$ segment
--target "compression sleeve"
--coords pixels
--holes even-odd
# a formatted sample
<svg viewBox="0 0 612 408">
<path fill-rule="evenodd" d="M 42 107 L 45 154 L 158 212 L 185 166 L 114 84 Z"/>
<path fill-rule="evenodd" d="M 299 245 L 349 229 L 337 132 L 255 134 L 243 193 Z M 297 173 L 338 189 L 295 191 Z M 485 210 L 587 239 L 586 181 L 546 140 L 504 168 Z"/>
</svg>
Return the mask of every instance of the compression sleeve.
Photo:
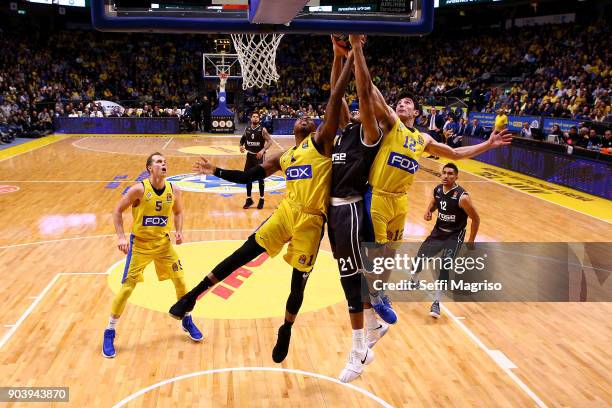
<svg viewBox="0 0 612 408">
<path fill-rule="evenodd" d="M 227 181 L 242 184 L 259 180 L 263 179 L 267 176 L 265 170 L 260 164 L 251 168 L 246 171 L 234 170 L 228 170 L 219 168 L 215 168 L 214 175 Z"/>
</svg>

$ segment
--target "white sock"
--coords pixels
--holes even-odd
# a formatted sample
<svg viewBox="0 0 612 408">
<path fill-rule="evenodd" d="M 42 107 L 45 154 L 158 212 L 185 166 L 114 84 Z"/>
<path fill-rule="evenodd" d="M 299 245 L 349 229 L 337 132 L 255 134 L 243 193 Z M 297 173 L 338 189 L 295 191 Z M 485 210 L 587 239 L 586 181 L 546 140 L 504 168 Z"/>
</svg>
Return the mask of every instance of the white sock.
<svg viewBox="0 0 612 408">
<path fill-rule="evenodd" d="M 371 309 L 364 309 L 364 313 L 366 329 L 368 330 L 372 330 L 378 328 L 379 324 L 374 312 L 373 309 L 369 308 Z"/>
<path fill-rule="evenodd" d="M 113 318 L 112 315 L 109 319 L 109 323 L 107 327 L 107 329 L 110 329 L 115 330 L 115 327 L 118 321 L 118 318 Z"/>
<path fill-rule="evenodd" d="M 381 303 L 382 303 L 382 299 L 380 295 L 380 292 L 379 292 L 375 295 L 370 294 L 370 298 L 372 306 L 373 305 L 377 305 Z"/>
<path fill-rule="evenodd" d="M 358 350 L 365 350 L 365 330 L 363 329 L 353 329 L 352 332 L 352 345 L 353 349 Z"/>
</svg>

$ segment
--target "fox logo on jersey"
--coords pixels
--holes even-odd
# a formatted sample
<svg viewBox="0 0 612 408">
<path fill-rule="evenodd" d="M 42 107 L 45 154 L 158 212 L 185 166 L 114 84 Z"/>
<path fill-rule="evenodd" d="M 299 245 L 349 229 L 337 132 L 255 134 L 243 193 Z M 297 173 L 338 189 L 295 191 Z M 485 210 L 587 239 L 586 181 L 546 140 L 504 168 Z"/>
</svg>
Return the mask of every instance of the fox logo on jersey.
<svg viewBox="0 0 612 408">
<path fill-rule="evenodd" d="M 312 169 L 311 165 L 304 165 L 300 166 L 296 166 L 288 167 L 285 172 L 287 181 L 291 180 L 310 179 L 312 178 Z"/>
<path fill-rule="evenodd" d="M 392 152 L 389 157 L 387 164 L 407 172 L 411 174 L 415 174 L 419 168 L 419 163 L 415 160 L 409 157 L 393 152 Z"/>
<path fill-rule="evenodd" d="M 168 217 L 164 216 L 143 216 L 142 225 L 145 226 L 166 226 L 168 221 Z"/>
</svg>

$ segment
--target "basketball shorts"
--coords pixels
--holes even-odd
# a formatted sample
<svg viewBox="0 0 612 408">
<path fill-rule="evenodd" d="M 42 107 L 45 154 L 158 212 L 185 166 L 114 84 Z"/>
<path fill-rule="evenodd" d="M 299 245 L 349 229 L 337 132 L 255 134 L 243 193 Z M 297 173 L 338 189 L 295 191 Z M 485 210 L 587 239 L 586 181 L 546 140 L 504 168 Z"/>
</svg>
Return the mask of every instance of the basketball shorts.
<svg viewBox="0 0 612 408">
<path fill-rule="evenodd" d="M 384 244 L 401 240 L 403 235 L 405 221 L 408 209 L 407 195 L 405 193 L 395 194 L 373 191 L 369 188 L 364 197 L 365 213 L 372 230 L 374 239 L 377 244 Z"/>
<path fill-rule="evenodd" d="M 291 266 L 303 272 L 309 272 L 315 264 L 324 229 L 325 219 L 324 214 L 313 214 L 304 212 L 304 209 L 284 199 L 269 218 L 255 231 L 255 238 L 258 244 L 262 246 L 271 257 L 276 256 L 287 242 L 289 243 L 284 259 Z"/>
<path fill-rule="evenodd" d="M 353 203 L 334 206 L 329 205 L 328 235 L 334 257 L 338 263 L 338 268 L 341 277 L 351 276 L 359 271 L 364 269 L 364 265 L 361 250 L 361 243 L 369 239 L 364 214 L 364 201 L 359 201 Z"/>
<path fill-rule="evenodd" d="M 130 237 L 130 245 L 122 279 L 122 283 L 129 280 L 135 283 L 144 281 L 144 277 L 143 272 L 147 265 L 154 261 L 157 276 L 160 281 L 171 279 L 184 277 L 184 271 L 178 256 L 171 243 L 169 236 L 158 240 L 144 240 L 132 235 Z"/>
<path fill-rule="evenodd" d="M 455 258 L 458 254 L 464 239 L 466 230 L 454 231 L 450 232 L 444 231 L 438 228 L 434 228 L 430 234 L 421 245 L 416 255 L 430 258 L 438 255 L 442 258 Z"/>
<path fill-rule="evenodd" d="M 264 160 L 264 159 L 263 155 L 261 159 L 257 159 L 256 154 L 248 153 L 247 152 L 246 159 L 244 169 L 244 171 L 246 171 L 258 165 L 259 165 L 263 164 Z"/>
</svg>

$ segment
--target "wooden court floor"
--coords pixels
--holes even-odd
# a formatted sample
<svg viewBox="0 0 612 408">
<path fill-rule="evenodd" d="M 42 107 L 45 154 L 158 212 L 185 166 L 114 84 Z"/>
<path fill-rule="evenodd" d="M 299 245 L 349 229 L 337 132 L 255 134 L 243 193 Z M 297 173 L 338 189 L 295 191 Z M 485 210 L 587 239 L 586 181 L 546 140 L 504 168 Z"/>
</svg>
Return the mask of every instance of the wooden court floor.
<svg viewBox="0 0 612 408">
<path fill-rule="evenodd" d="M 280 366 L 272 363 L 271 354 L 282 309 L 269 317 L 238 319 L 193 318 L 206 335 L 203 343 L 192 343 L 163 311 L 173 303 L 172 287 L 152 280 L 152 285 L 162 287 L 162 295 L 142 293 L 142 301 L 161 303 L 161 310 L 129 303 L 117 329 L 117 357 L 109 360 L 101 357 L 101 342 L 114 294 L 109 286 L 109 271 L 125 258 L 117 251 L 111 212 L 122 191 L 141 175 L 147 155 L 158 150 L 167 156 L 170 175 L 189 174 L 196 152 L 203 152 L 223 167 L 242 168 L 244 159 L 235 152 L 239 137 L 185 136 L 177 137 L 71 137 L 0 161 L 0 185 L 16 186 L 18 191 L 0 194 L 0 256 L 2 260 L 0 325 L 0 386 L 70 386 L 70 403 L 54 403 L 58 407 L 172 407 L 176 406 L 219 407 L 371 407 L 380 406 L 409 407 L 516 407 L 539 406 L 562 407 L 612 407 L 611 303 L 446 303 L 441 319 L 434 321 L 427 315 L 429 303 L 396 303 L 400 320 L 375 348 L 376 358 L 359 379 L 347 386 L 333 381 L 344 366 L 351 339 L 345 303 L 341 301 L 301 314 L 294 328 L 289 357 Z M 612 242 L 611 223 L 541 199 L 463 171 L 459 181 L 469 191 L 481 217 L 480 239 L 501 242 Z M 228 194 L 185 192 L 185 242 L 224 242 L 237 246 L 268 216 L 283 194 L 267 194 L 265 209 L 243 211 L 244 194 Z M 441 170 L 441 162 L 425 159 L 410 194 L 410 213 L 404 236 L 412 241 L 425 238 L 432 226 L 421 218 L 437 178 L 430 173 Z M 254 309 L 265 303 L 284 302 L 289 288 L 282 290 L 263 289 L 260 297 L 253 298 Z M 212 263 L 220 254 L 201 250 L 192 259 Z M 291 138 L 275 138 L 274 151 L 291 146 Z M 186 269 L 197 279 L 210 270 L 198 269 L 185 261 Z M 4 406 L 42 406 L 47 404 L 0 403 Z M 290 275 L 279 256 L 279 275 Z M 315 286 L 306 289 L 306 297 L 317 297 Z M 126 230 L 132 218 L 127 211 L 124 215 Z M 319 274 L 338 274 L 332 268 Z M 330 250 L 325 237 L 321 249 Z"/>
</svg>

